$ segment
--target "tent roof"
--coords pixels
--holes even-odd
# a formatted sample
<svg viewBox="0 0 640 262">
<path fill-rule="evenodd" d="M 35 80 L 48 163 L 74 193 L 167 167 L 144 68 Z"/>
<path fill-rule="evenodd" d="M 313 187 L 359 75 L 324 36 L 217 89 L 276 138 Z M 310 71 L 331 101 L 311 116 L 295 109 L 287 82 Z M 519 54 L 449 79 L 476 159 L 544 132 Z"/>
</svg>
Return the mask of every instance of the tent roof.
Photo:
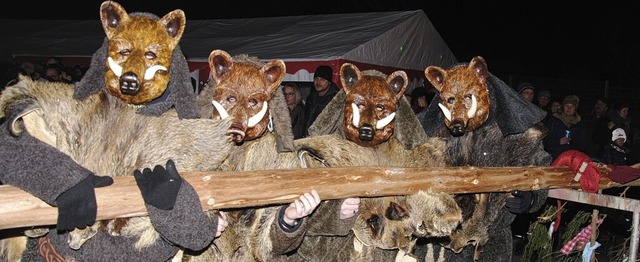
<svg viewBox="0 0 640 262">
<path fill-rule="evenodd" d="M 456 63 L 456 59 L 422 10 L 408 11 L 313 15 L 235 19 L 197 20 L 187 20 L 187 27 L 180 43 L 183 52 L 190 62 L 206 62 L 210 52 L 215 49 L 222 49 L 233 55 L 244 53 L 264 60 L 281 59 L 288 61 L 319 61 L 340 59 L 382 66 L 423 71 L 428 65 L 436 65 L 446 67 Z M 19 20 L 5 19 L 0 21 L 0 29 L 6 37 L 0 43 L 0 58 L 24 56 L 90 57 L 100 46 L 105 36 L 99 20 Z"/>
</svg>

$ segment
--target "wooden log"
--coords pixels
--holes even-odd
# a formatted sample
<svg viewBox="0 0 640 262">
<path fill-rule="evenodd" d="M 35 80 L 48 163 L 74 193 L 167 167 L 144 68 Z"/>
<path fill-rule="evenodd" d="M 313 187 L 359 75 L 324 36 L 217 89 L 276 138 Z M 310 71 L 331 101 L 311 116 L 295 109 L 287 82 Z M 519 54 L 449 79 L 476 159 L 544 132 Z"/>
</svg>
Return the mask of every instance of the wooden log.
<svg viewBox="0 0 640 262">
<path fill-rule="evenodd" d="M 185 172 L 181 174 L 194 188 L 199 195 L 204 210 L 238 208 L 290 203 L 300 195 L 313 189 L 317 190 L 322 199 L 338 199 L 357 196 L 366 197 L 414 194 L 420 190 L 453 194 L 487 192 L 505 192 L 513 190 L 528 190 L 562 188 L 580 188 L 579 182 L 574 181 L 574 172 L 567 167 L 535 167 L 506 167 L 488 168 L 466 167 L 421 168 L 375 167 L 344 167 L 228 172 Z M 24 191 L 11 186 L 0 186 L 0 229 L 48 225 L 56 224 L 57 209 Z M 98 207 L 97 220 L 146 215 L 146 209 L 141 195 L 132 176 L 114 178 L 114 185 L 95 189 Z M 603 170 L 603 178 L 600 184 L 601 189 L 621 186 L 605 177 L 608 170 Z"/>
</svg>

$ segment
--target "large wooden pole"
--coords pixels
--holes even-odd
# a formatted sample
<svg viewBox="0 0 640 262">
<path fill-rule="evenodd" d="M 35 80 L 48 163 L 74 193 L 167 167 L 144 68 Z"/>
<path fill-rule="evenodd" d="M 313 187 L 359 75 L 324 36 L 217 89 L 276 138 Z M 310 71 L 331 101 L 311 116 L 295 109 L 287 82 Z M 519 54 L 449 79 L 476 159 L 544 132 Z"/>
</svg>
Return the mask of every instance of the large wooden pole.
<svg viewBox="0 0 640 262">
<path fill-rule="evenodd" d="M 489 168 L 464 167 L 414 168 L 380 167 L 334 167 L 332 168 L 320 168 L 231 172 L 185 172 L 181 174 L 194 188 L 200 197 L 202 205 L 205 210 L 264 206 L 265 205 L 290 203 L 300 195 L 313 189 L 317 190 L 322 199 L 336 199 L 359 196 L 365 197 L 415 194 L 420 190 L 453 194 L 487 192 L 505 192 L 513 190 L 528 190 L 562 188 L 580 188 L 579 182 L 573 181 L 574 173 L 567 167 L 511 167 Z M 56 224 L 57 210 L 39 199 L 17 188 L 5 185 L 0 187 L 0 229 L 25 227 Z M 97 220 L 146 215 L 146 209 L 141 195 L 133 177 L 116 177 L 112 186 L 95 189 L 98 207 Z M 607 170 L 603 170 L 603 178 L 600 184 L 600 188 L 608 188 L 620 185 L 607 179 L 605 174 Z"/>
</svg>

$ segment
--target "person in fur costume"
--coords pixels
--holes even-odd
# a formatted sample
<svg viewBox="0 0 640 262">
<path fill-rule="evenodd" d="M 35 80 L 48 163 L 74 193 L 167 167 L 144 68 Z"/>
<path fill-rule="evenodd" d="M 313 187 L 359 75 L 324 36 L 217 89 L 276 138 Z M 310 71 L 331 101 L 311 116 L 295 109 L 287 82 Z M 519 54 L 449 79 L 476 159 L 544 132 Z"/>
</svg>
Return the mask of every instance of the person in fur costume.
<svg viewBox="0 0 640 262">
<path fill-rule="evenodd" d="M 403 94 L 408 82 L 405 71 L 397 71 L 387 75 L 376 70 L 360 71 L 354 64 L 346 63 L 341 66 L 340 75 L 344 88 L 338 92 L 309 129 L 311 136 L 296 141 L 296 146 L 312 148 L 315 155 L 329 166 L 393 166 L 412 167 L 444 165 L 444 143 L 439 138 L 427 138 Z M 322 202 L 317 211 L 309 217 L 309 226 L 301 245 L 291 257 L 296 261 L 392 261 L 396 259 L 413 260 L 410 251 L 415 234 L 444 236 L 456 227 L 462 218 L 453 198 L 445 194 L 432 194 L 423 192 L 414 196 L 359 198 L 349 198 L 343 201 L 358 201 L 360 206 L 355 217 L 341 220 L 330 210 L 337 210 L 342 200 L 333 200 Z"/>
<path fill-rule="evenodd" d="M 256 57 L 243 54 L 232 56 L 223 50 L 214 50 L 210 53 L 209 62 L 212 79 L 198 97 L 198 104 L 203 117 L 218 119 L 232 119 L 228 132 L 234 144 L 229 157 L 221 165 L 219 170 L 230 171 L 241 171 L 305 168 L 296 151 L 289 112 L 280 84 L 286 73 L 285 62 L 279 59 L 263 62 Z M 303 193 L 297 200 L 287 205 L 272 205 L 250 208 L 227 210 L 230 226 L 210 248 L 203 252 L 186 252 L 185 261 L 292 261 L 288 255 L 298 247 L 309 226 L 308 217 L 311 213 L 323 212 L 315 209 L 320 203 L 320 195 L 314 190 Z M 350 216 L 354 215 L 353 208 L 357 208 L 357 204 L 344 212 Z"/>
<path fill-rule="evenodd" d="M 197 250 L 207 247 L 226 225 L 224 219 L 209 219 L 201 209 L 199 197 L 188 183 L 180 178 L 174 163 L 169 159 L 166 164 L 138 170 L 133 174 L 142 193 L 150 218 L 162 237 L 152 245 L 141 248 L 134 247 L 137 239 L 113 236 L 101 230 L 78 250 L 69 247 L 68 241 L 70 232 L 75 229 L 83 229 L 94 224 L 97 210 L 94 188 L 110 185 L 113 181 L 111 177 L 98 176 L 65 153 L 37 138 L 25 128 L 22 117 L 34 110 L 28 98 L 4 108 L 3 116 L 7 119 L 0 129 L 0 151 L 2 155 L 0 181 L 5 184 L 16 186 L 40 198 L 50 205 L 59 207 L 57 223 L 44 237 L 30 239 L 22 256 L 25 261 L 97 260 L 112 261 L 139 260 L 167 261 L 171 259 L 181 247 Z M 195 96 L 192 92 L 187 64 L 177 44 L 184 30 L 185 22 L 184 13 L 180 10 L 173 11 L 161 18 L 149 13 L 128 13 L 117 2 L 107 1 L 102 3 L 100 11 L 103 26 L 107 36 L 102 46 L 93 55 L 90 69 L 75 87 L 73 97 L 79 101 L 93 100 L 99 95 L 102 108 L 111 108 L 110 113 L 119 113 L 117 109 L 126 106 L 140 115 L 159 116 L 170 110 L 175 110 L 179 119 L 199 118 L 199 112 L 195 104 Z M 160 60 L 136 74 L 131 71 L 136 65 L 119 56 L 123 54 L 148 56 L 148 52 L 140 52 L 136 49 L 149 43 L 142 43 L 151 31 L 155 36 L 149 41 L 160 40 L 154 57 Z M 121 41 L 129 41 L 128 52 L 113 49 L 122 48 L 121 42 L 114 42 L 114 37 Z M 2 252 L 7 260 L 16 260 L 19 252 L 12 255 Z M 136 30 L 143 31 L 124 36 L 120 35 Z M 146 25 L 141 27 L 127 27 L 136 23 Z M 6 236 L 15 236 L 13 232 L 7 232 Z"/>
<path fill-rule="evenodd" d="M 543 149 L 542 141 L 547 131 L 541 123 L 546 114 L 543 110 L 521 98 L 512 88 L 489 72 L 486 63 L 482 57 L 474 57 L 471 62 L 457 64 L 446 70 L 436 66 L 426 67 L 425 75 L 439 93 L 424 111 L 417 115 L 426 134 L 431 137 L 440 137 L 447 140 L 447 166 L 470 166 L 485 167 L 508 166 L 548 166 L 553 158 Z M 475 215 L 474 196 L 456 195 L 463 211 L 464 219 L 461 230 L 452 234 L 452 242 L 457 240 L 463 244 L 452 249 L 452 244 L 448 243 L 448 248 L 435 249 L 426 254 L 425 260 L 462 261 L 511 261 L 512 241 L 510 225 L 518 213 L 534 212 L 544 205 L 546 200 L 547 190 L 517 191 L 510 196 L 506 193 L 487 193 L 480 197 L 486 204 L 480 217 Z M 467 207 L 463 207 L 463 203 L 472 203 Z M 475 243 L 473 247 L 467 243 Z"/>
</svg>

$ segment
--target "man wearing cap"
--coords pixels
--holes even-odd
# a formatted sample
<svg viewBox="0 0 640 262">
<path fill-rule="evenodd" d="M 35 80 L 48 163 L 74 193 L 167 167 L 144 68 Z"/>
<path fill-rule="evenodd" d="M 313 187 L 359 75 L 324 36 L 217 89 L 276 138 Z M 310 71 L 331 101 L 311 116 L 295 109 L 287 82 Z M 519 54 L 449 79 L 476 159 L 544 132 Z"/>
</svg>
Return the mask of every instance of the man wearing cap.
<svg viewBox="0 0 640 262">
<path fill-rule="evenodd" d="M 524 99 L 529 102 L 533 102 L 535 88 L 531 83 L 527 82 L 522 82 L 517 86 L 516 90 L 520 96 Z"/>
<path fill-rule="evenodd" d="M 305 101 L 305 107 L 304 118 L 306 122 L 304 129 L 305 137 L 308 136 L 308 129 L 325 107 L 333 98 L 337 93 L 339 91 L 337 86 L 332 83 L 333 71 L 331 67 L 325 65 L 321 65 L 316 68 L 314 75 L 314 90 L 307 97 Z"/>
</svg>

